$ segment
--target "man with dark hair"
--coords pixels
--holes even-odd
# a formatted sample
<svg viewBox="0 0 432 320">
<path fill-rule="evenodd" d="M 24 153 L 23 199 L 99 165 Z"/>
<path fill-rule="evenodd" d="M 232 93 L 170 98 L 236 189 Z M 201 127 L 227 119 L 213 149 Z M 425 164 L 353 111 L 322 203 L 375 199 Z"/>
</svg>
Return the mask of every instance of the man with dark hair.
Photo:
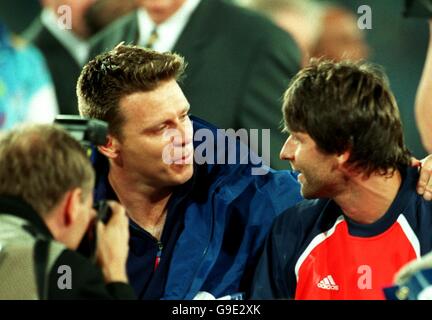
<svg viewBox="0 0 432 320">
<path fill-rule="evenodd" d="M 99 176 L 96 185 L 96 196 L 117 199 L 125 206 L 130 220 L 130 252 L 127 266 L 129 278 L 138 296 L 142 299 L 193 299 L 201 290 L 218 297 L 249 290 L 250 282 L 260 249 L 274 217 L 301 199 L 297 182 L 290 171 L 276 172 L 268 168 L 266 175 L 254 175 L 250 173 L 256 168 L 252 163 L 227 165 L 226 155 L 214 154 L 218 159 L 193 163 L 193 159 L 197 160 L 195 148 L 202 145 L 192 136 L 193 132 L 205 133 L 208 138 L 203 143 L 225 137 L 213 126 L 195 117 L 189 117 L 189 103 L 176 81 L 182 74 L 184 67 L 183 59 L 176 54 L 155 52 L 138 47 L 120 45 L 109 52 L 100 55 L 86 65 L 78 81 L 77 90 L 80 111 L 82 115 L 109 122 L 109 135 L 106 145 L 98 149 L 106 157 L 100 157 L 96 165 Z M 236 148 L 238 143 L 224 144 L 228 152 Z M 208 147 L 214 148 L 215 142 Z"/>
<path fill-rule="evenodd" d="M 95 218 L 95 212 L 92 208 L 93 198 L 94 174 L 92 166 L 80 143 L 62 129 L 46 125 L 34 125 L 15 129 L 0 137 L 0 280 L 0 299 L 134 299 L 133 291 L 127 283 L 126 266 L 129 236 L 124 208 L 114 201 L 110 203 L 113 213 L 111 220 L 105 225 L 97 223 L 97 258 L 101 270 L 75 251 L 89 226 Z"/>
<path fill-rule="evenodd" d="M 290 134 L 283 147 L 280 155 L 282 159 L 288 160 L 299 174 L 302 195 L 307 199 L 320 199 L 303 201 L 276 219 L 269 235 L 255 275 L 252 296 L 259 299 L 283 298 L 308 299 L 384 299 L 383 288 L 392 284 L 394 274 L 407 262 L 418 258 L 432 249 L 432 205 L 416 193 L 417 169 L 410 167 L 410 154 L 404 143 L 402 127 L 396 102 L 383 73 L 369 64 L 342 62 L 315 61 L 295 76 L 285 94 L 283 108 L 286 129 Z"/>
</svg>

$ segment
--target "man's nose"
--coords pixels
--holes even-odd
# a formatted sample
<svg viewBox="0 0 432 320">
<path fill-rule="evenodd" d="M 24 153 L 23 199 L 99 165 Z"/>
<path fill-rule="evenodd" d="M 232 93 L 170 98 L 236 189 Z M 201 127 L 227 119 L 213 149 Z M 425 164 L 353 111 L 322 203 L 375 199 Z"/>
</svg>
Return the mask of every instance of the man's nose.
<svg viewBox="0 0 432 320">
<path fill-rule="evenodd" d="M 183 146 L 192 143 L 193 139 L 193 129 L 192 124 L 190 119 L 188 119 L 185 121 L 179 126 L 180 130 L 182 144 Z"/>
<path fill-rule="evenodd" d="M 295 149 L 293 145 L 292 138 L 290 135 L 285 142 L 281 150 L 280 155 L 280 159 L 283 160 L 293 161 L 294 159 L 294 153 Z"/>
<path fill-rule="evenodd" d="M 186 120 L 186 121 L 179 123 L 179 124 L 176 129 L 172 132 L 171 140 L 174 146 L 178 147 L 179 146 L 184 146 L 189 144 L 192 143 L 193 139 L 193 130 L 192 125 L 190 120 Z"/>
</svg>

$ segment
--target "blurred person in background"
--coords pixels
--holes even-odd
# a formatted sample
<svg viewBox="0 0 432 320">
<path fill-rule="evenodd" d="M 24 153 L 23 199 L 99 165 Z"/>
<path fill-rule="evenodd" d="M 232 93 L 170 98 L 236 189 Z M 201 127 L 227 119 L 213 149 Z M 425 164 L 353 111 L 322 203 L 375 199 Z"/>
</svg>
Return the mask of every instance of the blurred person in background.
<svg viewBox="0 0 432 320">
<path fill-rule="evenodd" d="M 161 52 L 172 51 L 181 54 L 189 64 L 184 79 L 180 85 L 191 105 L 191 110 L 194 115 L 201 117 L 221 128 L 270 129 L 270 166 L 277 168 L 287 168 L 277 155 L 279 149 L 283 142 L 283 135 L 280 131 L 280 98 L 290 79 L 300 67 L 300 52 L 290 35 L 279 28 L 267 18 L 223 0 L 138 0 L 139 10 L 121 19 L 96 36 L 92 56 L 113 48 L 122 41 L 147 47 Z"/>
<path fill-rule="evenodd" d="M 41 0 L 43 9 L 39 17 L 36 18 L 28 29 L 22 35 L 40 49 L 46 60 L 53 79 L 60 113 L 65 114 L 78 114 L 75 87 L 81 68 L 88 60 L 90 46 L 88 40 L 91 34 L 91 32 L 85 21 L 84 16 L 88 8 L 96 0 Z"/>
<path fill-rule="evenodd" d="M 357 26 L 357 16 L 352 12 L 340 6 L 327 5 L 324 9 L 324 12 L 321 21 L 320 33 L 317 38 L 317 40 L 311 48 L 311 57 L 322 58 L 332 60 L 336 62 L 346 59 L 356 61 L 368 58 L 370 50 L 365 40 L 364 32 Z"/>
<path fill-rule="evenodd" d="M 43 57 L 37 49 L 16 36 L 12 35 L 8 30 L 4 24 L 0 20 L 0 130 L 10 129 L 19 123 L 28 122 L 52 122 L 58 112 L 56 99 L 52 82 Z"/>
<path fill-rule="evenodd" d="M 249 0 L 240 3 L 257 11 L 267 15 L 280 27 L 290 33 L 301 50 L 302 56 L 302 66 L 307 65 L 309 61 L 311 48 L 315 45 L 320 34 L 321 22 L 323 11 L 323 6 L 318 2 L 311 0 Z"/>
<path fill-rule="evenodd" d="M 340 6 L 313 0 L 247 0 L 243 4 L 268 15 L 282 28 L 291 34 L 294 38 L 302 51 L 302 62 L 303 66 L 307 65 L 311 57 L 323 58 L 335 61 L 340 61 L 344 59 L 355 60 L 368 59 L 370 49 L 365 41 L 364 34 L 357 26 L 357 17 L 350 11 Z"/>
<path fill-rule="evenodd" d="M 421 80 L 418 89 L 416 99 L 415 108 L 415 112 L 417 124 L 419 130 L 423 145 L 428 153 L 432 152 L 432 19 L 429 23 L 430 29 L 429 40 L 429 44 L 428 51 L 425 63 Z"/>
</svg>

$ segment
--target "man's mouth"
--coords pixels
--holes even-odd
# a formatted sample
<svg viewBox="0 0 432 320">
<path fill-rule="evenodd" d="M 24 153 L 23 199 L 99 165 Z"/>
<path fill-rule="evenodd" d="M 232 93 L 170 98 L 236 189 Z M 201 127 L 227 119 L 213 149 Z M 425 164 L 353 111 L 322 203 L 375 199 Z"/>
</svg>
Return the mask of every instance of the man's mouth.
<svg viewBox="0 0 432 320">
<path fill-rule="evenodd" d="M 297 173 L 297 179 L 300 183 L 300 179 L 304 179 L 304 174 L 302 173 L 303 172 L 297 169 L 293 166 L 291 166 L 293 171 Z"/>
<path fill-rule="evenodd" d="M 193 159 L 194 151 L 193 146 L 191 143 L 190 145 L 183 148 L 182 151 L 182 156 L 177 158 L 173 159 L 173 164 L 189 164 L 193 163 Z"/>
</svg>

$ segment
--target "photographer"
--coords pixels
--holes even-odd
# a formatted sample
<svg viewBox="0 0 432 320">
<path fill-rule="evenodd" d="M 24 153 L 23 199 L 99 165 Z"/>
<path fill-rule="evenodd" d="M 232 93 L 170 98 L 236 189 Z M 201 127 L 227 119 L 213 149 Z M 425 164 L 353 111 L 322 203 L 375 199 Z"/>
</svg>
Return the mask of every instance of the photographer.
<svg viewBox="0 0 432 320">
<path fill-rule="evenodd" d="M 128 283 L 125 267 L 128 250 L 128 221 L 123 207 L 114 201 L 109 203 L 113 213 L 107 225 L 97 222 L 97 244 L 96 255 L 100 270 L 76 251 L 84 235 L 95 219 L 96 212 L 92 207 L 93 201 L 92 192 L 94 184 L 94 174 L 92 166 L 79 142 L 74 139 L 62 129 L 48 125 L 34 125 L 21 127 L 2 135 L 0 139 L 0 284 L 0 299 L 134 299 L 133 292 Z"/>
</svg>

